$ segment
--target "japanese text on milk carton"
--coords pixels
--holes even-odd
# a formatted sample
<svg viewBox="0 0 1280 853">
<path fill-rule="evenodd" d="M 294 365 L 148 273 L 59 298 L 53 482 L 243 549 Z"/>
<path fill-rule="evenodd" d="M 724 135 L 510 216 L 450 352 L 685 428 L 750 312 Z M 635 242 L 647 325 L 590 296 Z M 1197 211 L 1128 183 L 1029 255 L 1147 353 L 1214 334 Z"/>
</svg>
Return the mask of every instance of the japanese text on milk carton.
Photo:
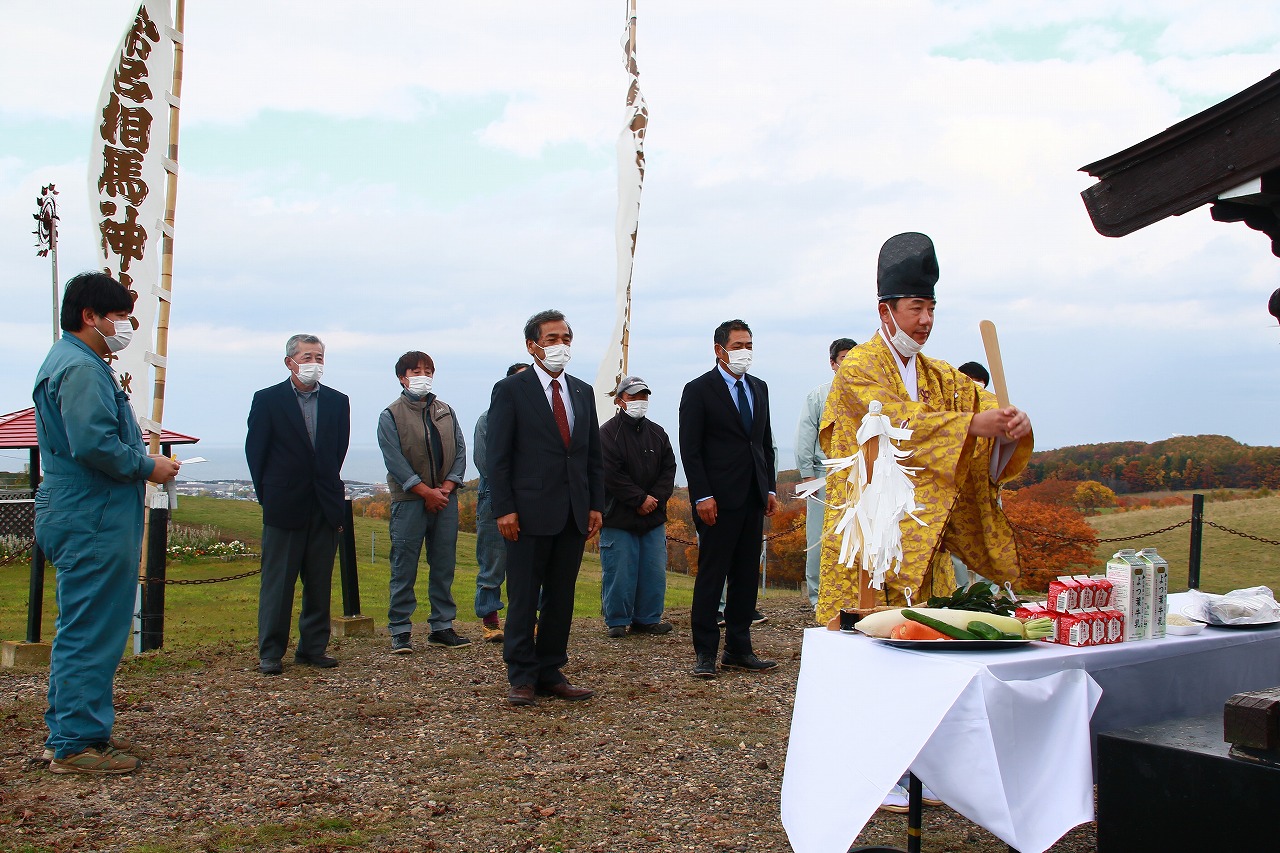
<svg viewBox="0 0 1280 853">
<path fill-rule="evenodd" d="M 1155 548 L 1146 548 L 1137 552 L 1137 556 L 1143 560 L 1148 566 L 1146 585 L 1148 593 L 1146 637 L 1154 639 L 1164 638 L 1166 632 L 1168 585 L 1168 563 L 1160 556 Z"/>
<path fill-rule="evenodd" d="M 1139 640 L 1146 638 L 1149 613 L 1147 576 L 1149 567 L 1143 559 L 1139 558 L 1134 549 L 1121 549 L 1107 563 L 1107 578 L 1113 583 L 1112 606 L 1120 610 L 1124 616 L 1125 624 L 1124 641 Z"/>
</svg>

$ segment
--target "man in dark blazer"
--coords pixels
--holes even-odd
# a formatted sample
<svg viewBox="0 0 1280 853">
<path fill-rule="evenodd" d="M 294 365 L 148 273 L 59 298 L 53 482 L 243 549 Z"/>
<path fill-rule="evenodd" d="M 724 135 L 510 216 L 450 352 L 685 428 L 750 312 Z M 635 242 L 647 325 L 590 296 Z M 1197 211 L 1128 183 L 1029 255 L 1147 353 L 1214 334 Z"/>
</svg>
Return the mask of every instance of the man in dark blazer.
<svg viewBox="0 0 1280 853">
<path fill-rule="evenodd" d="M 724 653 L 721 663 L 726 667 L 759 671 L 777 667 L 775 661 L 758 658 L 752 650 L 750 627 L 756 604 L 764 516 L 772 516 L 777 510 L 775 464 L 767 385 L 747 373 L 752 357 L 752 334 L 746 322 L 732 319 L 718 326 L 713 336 L 716 367 L 685 385 L 679 412 L 680 447 L 699 539 L 698 565 L 690 623 L 697 660 L 694 676 L 714 679 L 719 641 L 717 614 L 721 591 L 727 580 Z"/>
<path fill-rule="evenodd" d="M 350 440 L 350 406 L 348 396 L 321 384 L 325 346 L 314 335 L 294 335 L 287 341 L 285 363 L 291 374 L 285 382 L 257 391 L 251 405 L 245 449 L 254 488 L 263 512 L 260 595 L 258 621 L 260 672 L 269 675 L 280 674 L 289 636 L 295 582 L 301 576 L 303 596 L 295 663 L 321 668 L 337 667 L 338 661 L 325 653 L 330 637 L 330 597 L 334 555 L 345 518 L 345 490 L 340 474 Z"/>
<path fill-rule="evenodd" d="M 594 691 L 570 685 L 560 670 L 567 661 L 567 644 L 573 613 L 575 586 L 585 542 L 601 527 L 604 500 L 603 473 L 598 421 L 592 386 L 563 372 L 569 360 L 572 331 L 561 312 L 550 310 L 533 315 L 525 326 L 526 349 L 533 357 L 533 368 L 508 377 L 494 385 L 488 415 L 488 461 L 492 511 L 507 548 L 508 613 L 505 627 L 504 654 L 510 687 L 508 698 L 512 705 L 533 705 L 537 693 L 574 701 L 590 699 Z"/>
</svg>

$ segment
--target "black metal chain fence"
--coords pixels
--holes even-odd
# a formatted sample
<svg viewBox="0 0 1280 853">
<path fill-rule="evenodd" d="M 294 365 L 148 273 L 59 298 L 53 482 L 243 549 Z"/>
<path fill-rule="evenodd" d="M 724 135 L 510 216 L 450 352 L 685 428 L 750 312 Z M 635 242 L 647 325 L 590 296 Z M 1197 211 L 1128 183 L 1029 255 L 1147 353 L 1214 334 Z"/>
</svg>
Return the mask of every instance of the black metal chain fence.
<svg viewBox="0 0 1280 853">
<path fill-rule="evenodd" d="M 27 556 L 30 552 L 34 543 L 34 539 L 27 539 L 21 547 L 8 555 L 0 559 L 0 567 L 8 565 L 18 560 Z"/>
<path fill-rule="evenodd" d="M 770 541 L 805 528 L 805 520 L 797 521 L 791 528 L 771 533 L 764 537 L 766 541 Z M 696 546 L 699 544 L 695 541 L 691 541 L 668 535 L 666 541 L 688 546 Z"/>
<path fill-rule="evenodd" d="M 1203 524 L 1233 535 L 1252 540 L 1257 542 L 1274 546 L 1280 546 L 1280 541 L 1273 540 L 1239 531 L 1226 526 L 1204 519 Z"/>
<path fill-rule="evenodd" d="M 1156 530 L 1127 536 L 1104 538 L 1096 538 L 1092 539 L 1066 535 L 1036 528 L 1025 527 L 1009 522 L 1015 530 L 1025 533 L 1053 538 L 1065 541 L 1081 543 L 1096 542 L 1100 544 L 1105 543 L 1137 540 L 1171 531 L 1190 524 L 1190 519 Z"/>
<path fill-rule="evenodd" d="M 260 574 L 261 569 L 256 569 L 235 575 L 215 578 L 195 579 L 147 578 L 146 582 L 155 584 L 176 585 L 198 585 L 218 583 L 242 579 Z"/>
</svg>

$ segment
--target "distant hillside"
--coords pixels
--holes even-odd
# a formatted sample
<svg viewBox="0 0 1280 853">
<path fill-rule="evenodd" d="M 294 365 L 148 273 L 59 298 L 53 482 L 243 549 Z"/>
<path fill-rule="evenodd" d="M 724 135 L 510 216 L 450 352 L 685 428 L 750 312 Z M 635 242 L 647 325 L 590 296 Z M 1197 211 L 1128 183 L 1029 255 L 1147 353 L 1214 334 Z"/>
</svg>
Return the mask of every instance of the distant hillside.
<svg viewBox="0 0 1280 853">
<path fill-rule="evenodd" d="M 1013 486 L 1030 485 L 1049 479 L 1078 481 L 1096 480 L 1119 494 L 1145 491 L 1228 488 L 1280 488 L 1280 447 L 1244 445 L 1226 435 L 1175 436 L 1158 442 L 1116 442 L 1066 447 L 1034 454 L 1026 470 Z"/>
</svg>

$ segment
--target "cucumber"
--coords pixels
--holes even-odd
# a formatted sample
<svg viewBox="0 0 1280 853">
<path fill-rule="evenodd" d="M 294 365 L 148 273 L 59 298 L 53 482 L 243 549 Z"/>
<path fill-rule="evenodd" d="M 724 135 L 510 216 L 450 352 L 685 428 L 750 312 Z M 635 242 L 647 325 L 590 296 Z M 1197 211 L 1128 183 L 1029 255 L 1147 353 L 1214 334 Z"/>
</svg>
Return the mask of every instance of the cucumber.
<svg viewBox="0 0 1280 853">
<path fill-rule="evenodd" d="M 994 640 L 1005 639 L 1004 633 L 995 627 L 983 622 L 974 620 L 969 622 L 966 629 L 971 633 L 977 635 L 979 639 Z"/>
<path fill-rule="evenodd" d="M 903 617 L 927 626 L 954 639 L 974 640 L 980 638 L 971 632 L 905 608 L 902 612 Z"/>
</svg>

